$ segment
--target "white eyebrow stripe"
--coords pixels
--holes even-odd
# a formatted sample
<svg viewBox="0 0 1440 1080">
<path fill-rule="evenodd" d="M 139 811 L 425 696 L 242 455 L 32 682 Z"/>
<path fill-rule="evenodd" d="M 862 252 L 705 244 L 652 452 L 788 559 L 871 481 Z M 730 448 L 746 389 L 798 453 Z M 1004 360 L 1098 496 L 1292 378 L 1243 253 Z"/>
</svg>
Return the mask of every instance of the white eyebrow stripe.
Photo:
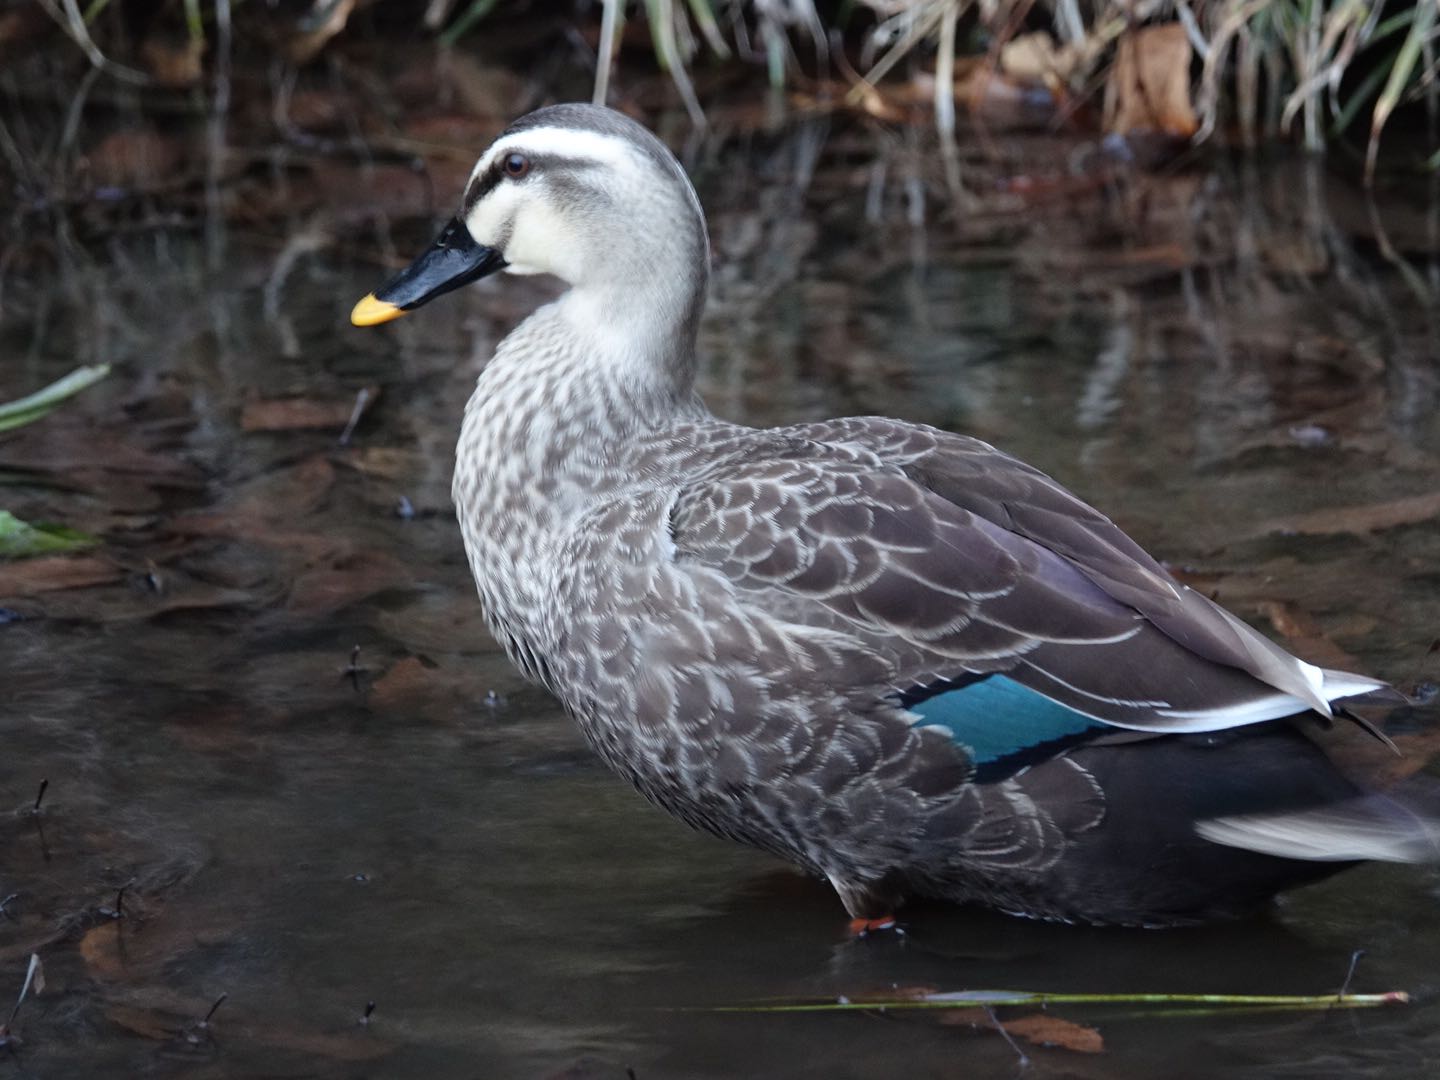
<svg viewBox="0 0 1440 1080">
<path fill-rule="evenodd" d="M 559 127 L 538 127 L 524 130 L 497 140 L 477 163 L 471 175 L 471 181 L 485 173 L 498 156 L 515 151 L 523 151 L 589 161 L 618 168 L 632 169 L 645 163 L 644 152 L 622 139 L 595 132 Z"/>
</svg>

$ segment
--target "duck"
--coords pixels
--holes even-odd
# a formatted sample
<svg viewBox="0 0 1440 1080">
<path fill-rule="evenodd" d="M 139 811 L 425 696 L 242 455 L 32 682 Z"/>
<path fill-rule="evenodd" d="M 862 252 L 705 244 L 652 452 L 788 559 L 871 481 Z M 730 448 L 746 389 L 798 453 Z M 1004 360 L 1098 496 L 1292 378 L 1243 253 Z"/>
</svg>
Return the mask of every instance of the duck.
<svg viewBox="0 0 1440 1080">
<path fill-rule="evenodd" d="M 697 331 L 706 301 L 711 251 L 701 201 L 676 156 L 638 121 L 600 105 L 554 104 L 514 120 L 477 160 L 454 216 L 427 250 L 354 307 L 352 323 L 370 327 L 407 314 L 459 287 L 497 274 L 554 276 L 566 288 L 501 339 L 464 408 L 451 493 L 486 624 L 517 668 L 558 698 L 596 755 L 654 804 L 692 827 L 764 850 L 830 883 L 858 932 L 893 925 L 897 908 L 912 898 L 978 904 L 1032 918 L 1101 925 L 1174 926 L 1249 914 L 1280 892 L 1366 860 L 1431 861 L 1440 847 L 1435 820 L 1348 775 L 1315 740 L 1317 732 L 1366 704 L 1402 700 L 1384 681 L 1305 663 L 1175 577 L 1105 516 L 1040 471 L 975 438 L 900 419 L 861 416 L 755 429 L 714 416 L 696 393 Z"/>
</svg>

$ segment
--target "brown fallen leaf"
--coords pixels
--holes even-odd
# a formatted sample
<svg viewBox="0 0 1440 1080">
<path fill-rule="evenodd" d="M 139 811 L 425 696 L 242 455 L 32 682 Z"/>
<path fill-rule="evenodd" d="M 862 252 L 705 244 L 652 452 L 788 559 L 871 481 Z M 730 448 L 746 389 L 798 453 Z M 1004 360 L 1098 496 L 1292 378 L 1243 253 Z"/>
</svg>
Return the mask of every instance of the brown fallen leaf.
<svg viewBox="0 0 1440 1080">
<path fill-rule="evenodd" d="M 139 476 L 165 487 L 177 487 L 187 490 L 200 490 L 205 481 L 204 473 L 195 465 L 172 453 L 151 451 L 137 444 L 122 430 L 115 428 L 96 428 L 78 421 L 70 422 L 64 418 L 22 431 L 18 436 L 9 435 L 0 451 L 0 468 L 68 477 L 78 471 L 90 470 Z"/>
<path fill-rule="evenodd" d="M 55 556 L 0 563 L 0 597 L 29 596 L 60 590 L 84 588 L 117 582 L 124 576 L 124 570 L 104 557 L 82 556 L 77 557 Z"/>
<path fill-rule="evenodd" d="M 322 401 L 299 397 L 254 401 L 245 404 L 242 412 L 241 427 L 244 432 L 279 431 L 334 428 L 338 433 L 349 422 L 356 407 L 356 398 L 339 401 Z M 360 409 L 362 416 L 379 394 L 379 387 L 367 387 Z"/>
<path fill-rule="evenodd" d="M 373 1061 L 394 1052 L 394 1045 L 377 1037 L 371 1029 L 358 1027 L 341 1031 L 306 1030 L 268 1019 L 245 1015 L 237 1002 L 218 1014 L 215 1026 L 237 1041 L 343 1062 Z M 105 1005 L 105 1016 L 120 1027 L 143 1038 L 166 1042 L 196 1035 L 202 1031 L 201 1021 L 214 1011 L 215 1003 L 155 987 L 145 987 L 132 990 L 117 990 L 116 997 Z"/>
<path fill-rule="evenodd" d="M 311 515 L 327 497 L 335 481 L 335 470 L 323 455 L 315 455 L 293 465 L 262 475 L 244 485 L 233 502 L 212 516 L 249 519 L 249 523 L 280 521 L 293 522 Z"/>
<path fill-rule="evenodd" d="M 428 665 L 418 657 L 403 657 L 390 667 L 381 678 L 376 681 L 371 689 L 371 702 L 382 708 L 388 708 L 431 693 L 434 681 L 431 675 L 434 665 Z"/>
<path fill-rule="evenodd" d="M 236 1035 L 243 1034 L 246 1041 L 273 1048 L 297 1053 L 313 1055 L 340 1062 L 364 1062 L 377 1060 L 393 1053 L 394 1045 L 374 1036 L 369 1028 L 355 1027 L 349 1031 L 338 1033 L 303 1030 L 278 1024 L 259 1024 L 241 1029 Z"/>
<path fill-rule="evenodd" d="M 1398 784 L 1421 771 L 1440 754 L 1440 724 L 1414 732 L 1387 732 L 1399 754 L 1378 740 L 1362 734 L 1351 724 L 1335 724 L 1330 729 L 1312 733 L 1312 737 L 1322 745 L 1328 755 L 1350 774 L 1360 777 L 1368 784 L 1383 788 Z M 1381 721 L 1381 717 L 1371 716 L 1372 721 Z"/>
<path fill-rule="evenodd" d="M 305 132 L 339 132 L 344 130 L 346 122 L 360 113 L 360 106 L 353 100 L 339 91 L 331 88 L 319 89 L 298 89 L 289 99 L 288 121 L 294 127 Z"/>
<path fill-rule="evenodd" d="M 167 1041 L 177 1036 L 184 1028 L 187 1018 L 173 1014 L 124 1004 L 112 1004 L 105 1007 L 104 1012 L 107 1019 L 129 1032 L 138 1036 L 158 1041 Z"/>
<path fill-rule="evenodd" d="M 1099 1030 L 1046 1013 L 1036 1013 L 1002 1021 L 1005 1031 L 1013 1036 L 1019 1036 L 1036 1045 L 1061 1048 L 1081 1053 L 1101 1053 L 1104 1049 L 1103 1040 Z"/>
<path fill-rule="evenodd" d="M 394 481 L 417 476 L 421 471 L 424 459 L 418 451 L 404 447 L 363 447 L 346 449 L 332 458 L 335 464 L 351 468 L 369 477 Z"/>
<path fill-rule="evenodd" d="M 1198 121 L 1190 100 L 1190 67 L 1192 47 L 1183 27 L 1178 21 L 1159 25 L 1145 26 L 1122 35 L 1117 43 L 1115 60 L 1106 85 L 1105 131 L 1122 134 L 1140 131 L 1153 131 L 1188 139 L 1198 128 Z"/>
<path fill-rule="evenodd" d="M 222 910 L 200 911 L 188 906 L 169 907 L 161 896 L 140 893 L 133 887 L 125 892 L 123 918 L 106 918 L 85 932 L 79 941 L 79 952 L 89 975 L 97 981 L 132 986 L 147 983 L 195 952 L 230 942 L 239 931 L 232 917 Z"/>
<path fill-rule="evenodd" d="M 998 1021 L 1006 1034 L 1021 1038 L 1036 1045 L 1059 1048 L 1089 1054 L 1101 1053 L 1104 1049 L 1103 1039 L 1098 1030 L 1046 1013 L 1034 1013 Z M 939 1022 L 951 1026 L 968 1027 L 978 1031 L 995 1031 L 994 1027 L 986 1013 L 972 1009 L 942 1011 Z"/>
<path fill-rule="evenodd" d="M 1260 611 L 1286 640 L 1286 646 L 1303 660 L 1328 668 L 1356 671 L 1361 667 L 1360 662 L 1329 638 L 1317 620 L 1292 602 L 1271 599 L 1262 601 L 1257 605 Z"/>
<path fill-rule="evenodd" d="M 184 164 L 185 152 L 179 140 L 153 131 L 123 130 L 112 133 L 95 146 L 79 163 L 87 169 L 90 182 L 97 187 L 110 187 L 150 189 L 173 182 Z"/>
<path fill-rule="evenodd" d="M 140 47 L 140 54 L 146 70 L 158 85 L 173 89 L 185 89 L 198 85 L 203 77 L 203 58 L 206 43 L 203 37 L 186 36 L 176 39 L 156 34 L 146 36 Z"/>
<path fill-rule="evenodd" d="M 1440 515 L 1440 491 L 1381 502 L 1315 511 L 1266 521 L 1253 531 L 1257 537 L 1276 534 L 1295 535 L 1364 534 L 1428 521 Z"/>
<path fill-rule="evenodd" d="M 318 533 L 309 533 L 283 527 L 268 519 L 252 516 L 246 507 L 235 513 L 224 512 L 188 515 L 176 519 L 168 525 L 175 535 L 186 538 L 211 537 L 240 540 L 284 555 L 292 559 L 312 564 L 339 557 L 345 550 L 345 542 L 334 537 Z"/>
<path fill-rule="evenodd" d="M 129 929 L 121 918 L 98 924 L 86 932 L 80 940 L 79 951 L 93 977 L 104 979 L 114 979 L 120 977 L 129 965 L 127 949 Z"/>
<path fill-rule="evenodd" d="M 409 583 L 411 571 L 395 557 L 376 551 L 347 552 L 332 564 L 312 569 L 297 577 L 285 605 L 287 611 L 309 615 L 328 614 L 377 593 Z"/>
<path fill-rule="evenodd" d="M 997 70 L 983 61 L 964 75 L 957 74 L 956 89 L 957 101 L 964 103 L 974 118 L 993 131 L 1001 131 L 1030 128 L 1051 121 L 1059 111 L 1057 87 L 1041 86 Z"/>
<path fill-rule="evenodd" d="M 406 649 L 427 655 L 449 653 L 472 654 L 495 652 L 499 647 L 484 622 L 481 608 L 474 596 L 469 580 L 457 579 L 451 584 L 417 591 L 408 604 L 375 612 L 374 625 Z"/>
</svg>

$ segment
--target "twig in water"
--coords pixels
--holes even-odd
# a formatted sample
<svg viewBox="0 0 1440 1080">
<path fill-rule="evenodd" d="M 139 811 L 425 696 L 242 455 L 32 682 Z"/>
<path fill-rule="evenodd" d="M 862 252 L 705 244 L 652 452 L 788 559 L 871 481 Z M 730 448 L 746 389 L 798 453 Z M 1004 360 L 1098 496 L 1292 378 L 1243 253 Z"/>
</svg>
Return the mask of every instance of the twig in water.
<svg viewBox="0 0 1440 1080">
<path fill-rule="evenodd" d="M 39 787 L 36 798 L 31 811 L 32 815 L 38 815 L 41 810 L 41 805 L 49 785 L 48 778 L 42 778 Z"/>
<path fill-rule="evenodd" d="M 353 689 L 358 693 L 361 689 L 361 677 L 369 673 L 369 669 L 358 664 L 361 646 L 357 644 L 353 646 L 348 666 L 342 671 L 342 677 L 351 679 Z"/>
<path fill-rule="evenodd" d="M 19 893 L 12 893 L 0 900 L 0 917 L 14 921 L 8 910 L 9 905 L 17 899 L 18 899 Z"/>
<path fill-rule="evenodd" d="M 33 986 L 39 992 L 44 983 L 42 966 L 38 954 L 31 953 L 27 973 L 16 1001 L 5 1023 L 0 1026 L 0 1046 L 13 1049 L 13 1043 L 17 1040 L 9 1033 L 20 1008 Z"/>
<path fill-rule="evenodd" d="M 219 996 L 206 1014 L 197 1024 L 183 1032 L 183 1038 L 192 1045 L 197 1045 L 210 1039 L 209 1025 L 213 1017 L 222 1004 L 228 999 L 228 992 L 224 992 Z"/>
<path fill-rule="evenodd" d="M 357 1022 L 362 1026 L 368 1026 L 371 1022 L 372 1015 L 376 1007 L 376 1002 L 372 1000 L 366 1003 L 363 1013 Z"/>
<path fill-rule="evenodd" d="M 996 1015 L 993 1008 L 985 1005 L 984 1010 L 994 1028 L 1004 1039 L 1016 1054 L 1021 1068 L 1027 1067 L 1030 1063 L 1030 1059 L 1018 1045 Z"/>
<path fill-rule="evenodd" d="M 52 858 L 44 828 L 42 815 L 33 812 L 30 819 L 33 824 L 40 843 L 42 858 L 45 863 L 50 863 Z"/>
<path fill-rule="evenodd" d="M 1366 949 L 1355 949 L 1351 956 L 1347 972 L 1340 989 L 1337 994 L 1337 1000 L 1344 999 L 1347 995 L 1360 960 L 1366 953 Z"/>
<path fill-rule="evenodd" d="M 338 440 L 339 445 L 348 446 L 355 430 L 371 399 L 371 390 L 367 387 L 358 391 L 351 414 Z"/>
<path fill-rule="evenodd" d="M 126 890 L 134 883 L 134 878 L 119 887 L 113 907 L 99 907 L 96 912 L 107 919 L 117 920 L 125 917 L 123 906 L 123 900 Z"/>
</svg>

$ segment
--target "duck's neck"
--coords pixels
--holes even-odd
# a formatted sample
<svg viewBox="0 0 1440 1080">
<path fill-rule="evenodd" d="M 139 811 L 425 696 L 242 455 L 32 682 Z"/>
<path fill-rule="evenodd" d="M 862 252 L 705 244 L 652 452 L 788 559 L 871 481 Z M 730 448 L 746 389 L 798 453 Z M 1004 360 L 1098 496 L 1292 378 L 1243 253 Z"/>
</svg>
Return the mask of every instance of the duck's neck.
<svg viewBox="0 0 1440 1080">
<path fill-rule="evenodd" d="M 467 406 L 457 454 L 454 494 L 468 543 L 482 532 L 541 532 L 583 508 L 579 505 L 628 480 L 620 463 L 629 444 L 649 434 L 706 414 L 693 391 L 695 320 L 660 319 L 656 304 L 623 304 L 617 296 L 575 289 L 531 315 L 500 343 Z"/>
<path fill-rule="evenodd" d="M 686 304 L 677 319 L 674 306 L 628 300 L 614 291 L 576 288 L 531 315 L 500 343 L 467 407 L 467 424 L 478 438 L 488 434 L 492 450 L 522 456 L 533 482 L 565 469 L 567 459 L 577 454 L 588 458 L 614 451 L 631 438 L 695 414 L 695 340 L 699 304 Z"/>
<path fill-rule="evenodd" d="M 648 435 L 708 414 L 693 393 L 694 330 L 626 324 L 635 310 L 608 309 L 606 300 L 575 290 L 534 313 L 501 342 L 468 403 L 458 446 L 453 494 L 468 557 L 491 627 L 520 667 L 544 682 L 544 620 L 563 557 L 561 550 L 566 530 L 608 493 L 636 480 L 626 450 Z"/>
</svg>

